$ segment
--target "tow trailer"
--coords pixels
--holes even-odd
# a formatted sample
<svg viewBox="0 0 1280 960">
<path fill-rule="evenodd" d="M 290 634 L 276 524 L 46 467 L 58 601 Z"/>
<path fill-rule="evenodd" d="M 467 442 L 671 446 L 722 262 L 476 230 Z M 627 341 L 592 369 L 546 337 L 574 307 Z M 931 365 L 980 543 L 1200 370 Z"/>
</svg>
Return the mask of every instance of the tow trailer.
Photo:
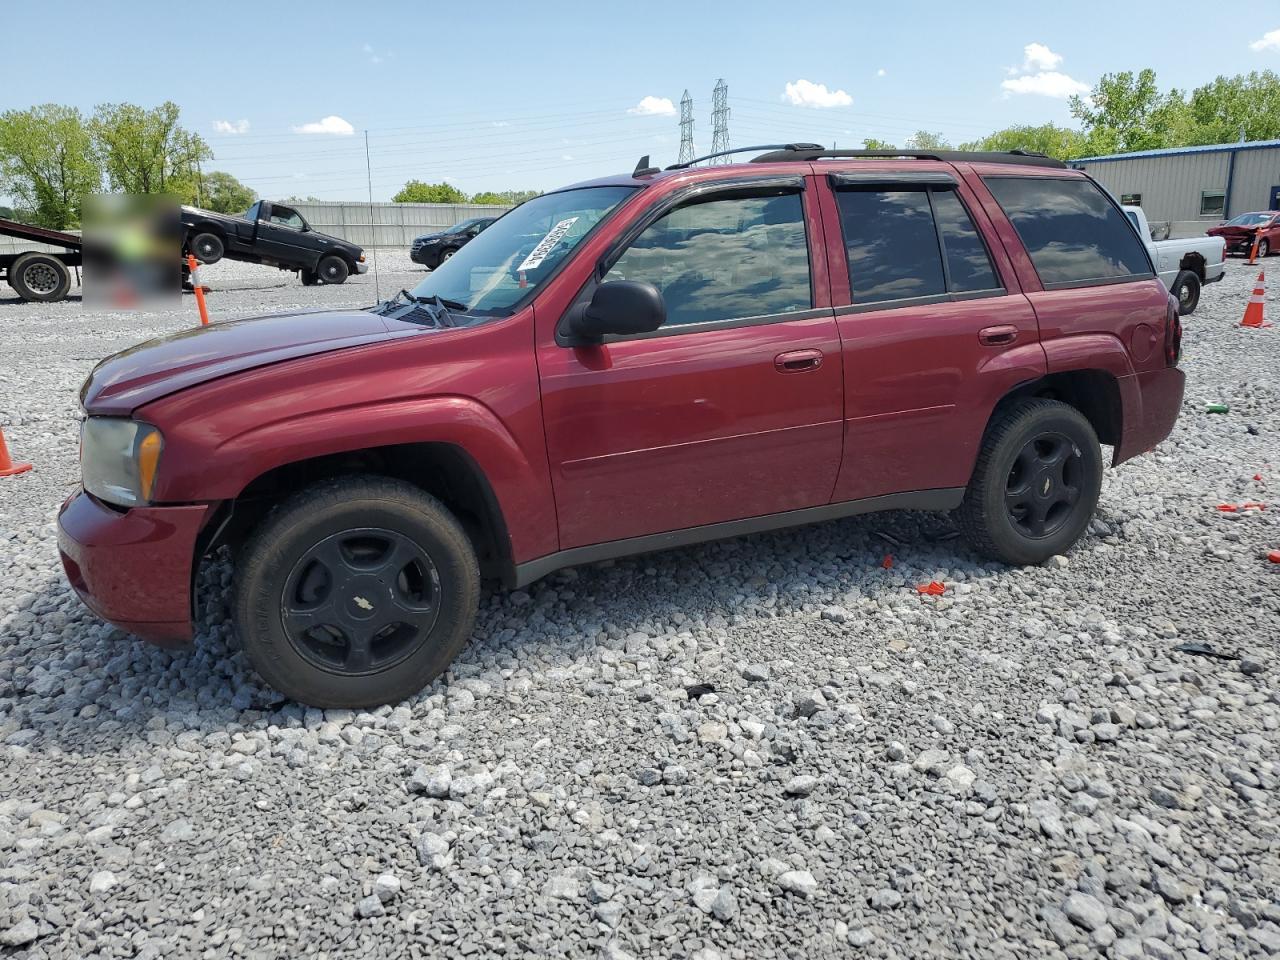
<svg viewBox="0 0 1280 960">
<path fill-rule="evenodd" d="M 80 236 L 0 218 L 0 235 L 64 248 L 64 252 L 50 252 L 33 250 L 14 253 L 0 253 L 0 278 L 6 279 L 20 298 L 27 301 L 50 302 L 60 300 L 67 296 L 71 283 L 71 268 L 77 268 L 82 264 L 83 242 Z"/>
</svg>

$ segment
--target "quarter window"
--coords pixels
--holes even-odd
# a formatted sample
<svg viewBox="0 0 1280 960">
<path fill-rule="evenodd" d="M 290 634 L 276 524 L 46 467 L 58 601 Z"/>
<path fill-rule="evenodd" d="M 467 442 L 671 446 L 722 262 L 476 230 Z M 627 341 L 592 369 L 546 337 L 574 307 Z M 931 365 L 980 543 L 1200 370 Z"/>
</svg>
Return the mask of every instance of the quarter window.
<svg viewBox="0 0 1280 960">
<path fill-rule="evenodd" d="M 987 178 L 985 182 L 1015 228 L 1034 265 L 1042 283 L 1048 289 L 1147 277 L 1151 275 L 1150 263 L 1141 242 L 1121 211 L 1089 180 L 1021 176 Z"/>
<path fill-rule="evenodd" d="M 853 302 L 863 304 L 1000 289 L 985 244 L 957 195 L 950 189 L 917 189 L 848 189 L 837 191 Z"/>
<path fill-rule="evenodd" d="M 781 314 L 811 308 L 812 302 L 808 251 L 801 194 L 792 192 L 765 196 L 714 197 L 678 207 L 648 226 L 608 271 L 604 281 L 624 279 L 653 283 L 663 295 L 668 315 L 664 328 L 724 320 Z"/>
</svg>

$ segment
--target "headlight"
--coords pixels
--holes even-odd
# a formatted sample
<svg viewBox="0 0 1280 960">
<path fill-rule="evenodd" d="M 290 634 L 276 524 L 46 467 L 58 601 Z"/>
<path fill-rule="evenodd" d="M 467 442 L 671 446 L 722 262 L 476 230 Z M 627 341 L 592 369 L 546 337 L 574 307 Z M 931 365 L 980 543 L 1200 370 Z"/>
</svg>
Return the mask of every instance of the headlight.
<svg viewBox="0 0 1280 960">
<path fill-rule="evenodd" d="M 83 486 L 89 492 L 103 500 L 121 506 L 129 507 L 149 502 L 153 491 L 163 439 L 158 429 L 148 424 L 121 418 L 89 416 L 81 425 L 81 461 Z"/>
</svg>

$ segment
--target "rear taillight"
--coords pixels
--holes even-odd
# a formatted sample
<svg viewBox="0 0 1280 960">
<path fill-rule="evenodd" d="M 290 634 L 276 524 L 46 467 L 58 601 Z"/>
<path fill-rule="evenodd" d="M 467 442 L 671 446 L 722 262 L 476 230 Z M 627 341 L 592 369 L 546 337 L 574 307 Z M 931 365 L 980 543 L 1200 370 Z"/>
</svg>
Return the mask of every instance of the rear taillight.
<svg viewBox="0 0 1280 960">
<path fill-rule="evenodd" d="M 1182 335 L 1182 329 L 1177 300 L 1170 294 L 1168 301 L 1167 308 L 1164 343 L 1166 366 L 1171 367 L 1177 366 L 1180 358 Z"/>
</svg>

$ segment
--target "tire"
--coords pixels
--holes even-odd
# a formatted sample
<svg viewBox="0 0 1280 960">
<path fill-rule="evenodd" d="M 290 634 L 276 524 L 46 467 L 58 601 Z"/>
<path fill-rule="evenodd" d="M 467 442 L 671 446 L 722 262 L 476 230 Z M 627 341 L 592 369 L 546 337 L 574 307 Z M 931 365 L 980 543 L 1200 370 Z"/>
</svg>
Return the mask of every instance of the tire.
<svg viewBox="0 0 1280 960">
<path fill-rule="evenodd" d="M 247 542 L 237 563 L 234 605 L 235 624 L 247 656 L 264 679 L 282 693 L 302 703 L 323 708 L 370 708 L 410 697 L 446 669 L 470 637 L 479 601 L 480 577 L 474 550 L 461 525 L 438 500 L 405 482 L 377 476 L 355 475 L 322 482 L 302 491 L 275 507 Z M 404 632 L 411 624 L 377 626 L 398 614 L 422 619 L 410 637 Z M 376 546 L 384 541 L 403 552 L 375 572 L 376 560 L 392 556 Z M 396 569 L 394 565 L 417 550 L 421 556 Z M 358 547 L 362 564 L 350 560 Z"/>
<path fill-rule="evenodd" d="M 45 253 L 29 252 L 16 258 L 8 271 L 8 283 L 24 301 L 51 302 L 65 298 L 69 290 L 71 281 L 70 272 L 65 264 L 56 257 Z"/>
<path fill-rule="evenodd" d="M 439 263 L 442 263 L 453 257 L 452 256 L 456 253 L 456 249 L 449 249 L 441 252 L 439 259 Z"/>
<path fill-rule="evenodd" d="M 1088 420 L 1076 408 L 1051 399 L 1026 399 L 998 412 L 987 428 L 975 469 L 955 518 L 959 527 L 979 553 L 1015 565 L 1038 564 L 1069 550 L 1083 534 L 1094 513 L 1101 487 L 1103 467 L 1097 436 Z M 1044 457 L 1052 451 L 1064 455 L 1062 468 L 1045 470 Z M 1037 519 L 1045 520 L 1037 533 Z M 1014 505 L 1025 497 L 1025 507 Z"/>
<path fill-rule="evenodd" d="M 347 262 L 337 255 L 329 255 L 320 259 L 315 272 L 325 284 L 342 284 L 348 277 L 350 272 Z"/>
<path fill-rule="evenodd" d="M 315 271 L 304 268 L 299 271 L 300 282 L 305 286 L 313 286 L 318 284 L 319 280 L 317 273 Z"/>
<path fill-rule="evenodd" d="M 1264 258 L 1270 255 L 1270 247 L 1269 240 L 1263 237 L 1258 244 L 1258 258 Z"/>
<path fill-rule="evenodd" d="M 1189 270 L 1183 270 L 1176 277 L 1171 292 L 1178 301 L 1179 307 L 1179 315 L 1185 316 L 1194 312 L 1198 305 L 1201 292 L 1201 282 L 1197 274 Z"/>
<path fill-rule="evenodd" d="M 213 264 L 222 259 L 225 253 L 225 246 L 222 238 L 216 233 L 209 231 L 202 231 L 191 236 L 188 242 L 188 248 L 195 258 L 205 264 Z"/>
</svg>

